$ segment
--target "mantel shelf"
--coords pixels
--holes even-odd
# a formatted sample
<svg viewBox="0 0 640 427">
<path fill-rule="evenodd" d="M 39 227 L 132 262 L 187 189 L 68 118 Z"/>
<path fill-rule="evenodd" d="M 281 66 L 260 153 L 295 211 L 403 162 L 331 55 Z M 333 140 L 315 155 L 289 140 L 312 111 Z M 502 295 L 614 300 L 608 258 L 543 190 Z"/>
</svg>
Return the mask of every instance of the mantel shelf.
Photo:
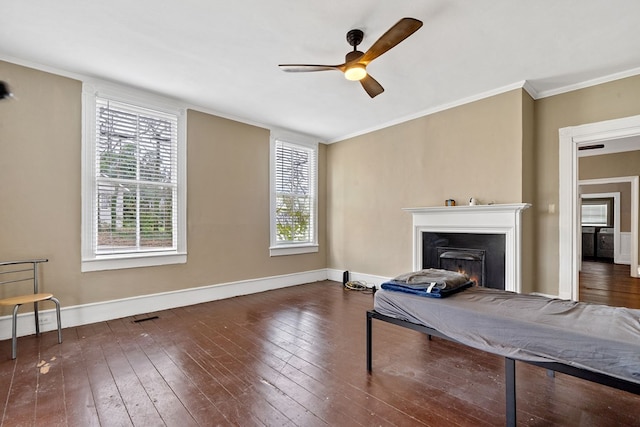
<svg viewBox="0 0 640 427">
<path fill-rule="evenodd" d="M 481 205 L 466 205 L 446 206 L 424 207 L 403 208 L 404 211 L 415 213 L 442 212 L 442 211 L 459 213 L 480 212 L 484 213 L 493 212 L 516 212 L 524 210 L 532 206 L 528 203 L 518 203 L 516 204 L 503 204 Z"/>
</svg>

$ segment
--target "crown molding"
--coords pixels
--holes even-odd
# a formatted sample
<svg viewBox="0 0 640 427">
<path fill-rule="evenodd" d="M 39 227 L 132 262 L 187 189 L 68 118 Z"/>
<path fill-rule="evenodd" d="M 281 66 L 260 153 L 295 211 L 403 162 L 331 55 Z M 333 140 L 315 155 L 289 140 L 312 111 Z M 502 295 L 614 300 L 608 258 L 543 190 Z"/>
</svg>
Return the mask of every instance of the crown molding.
<svg viewBox="0 0 640 427">
<path fill-rule="evenodd" d="M 534 99 L 540 99 L 562 94 L 602 84 L 635 76 L 640 75 L 640 67 L 589 80 L 583 82 L 565 86 L 563 87 L 547 90 L 539 91 Z"/>
<path fill-rule="evenodd" d="M 521 81 L 504 86 L 444 104 L 425 110 L 402 117 L 392 121 L 382 123 L 374 127 L 369 128 L 350 134 L 345 135 L 331 140 L 327 142 L 328 144 L 337 142 L 352 138 L 376 131 L 412 120 L 430 115 L 457 107 L 511 91 L 517 89 L 533 90 L 535 92 L 530 85 L 526 85 L 527 81 Z"/>
</svg>

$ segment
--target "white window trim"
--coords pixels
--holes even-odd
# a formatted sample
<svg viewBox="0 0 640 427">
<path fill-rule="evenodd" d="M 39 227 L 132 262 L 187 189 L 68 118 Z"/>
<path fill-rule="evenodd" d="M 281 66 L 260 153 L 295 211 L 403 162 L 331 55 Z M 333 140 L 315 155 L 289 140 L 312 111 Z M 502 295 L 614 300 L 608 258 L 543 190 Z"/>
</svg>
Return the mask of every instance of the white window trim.
<svg viewBox="0 0 640 427">
<path fill-rule="evenodd" d="M 186 154 L 186 108 L 174 101 L 126 87 L 104 82 L 91 81 L 83 83 L 82 105 L 82 186 L 81 272 L 85 272 L 186 263 L 187 255 L 186 197 L 187 191 Z M 97 255 L 93 252 L 94 214 L 96 202 L 95 182 L 95 101 L 96 95 L 118 101 L 178 115 L 178 167 L 177 248 L 171 251 L 153 251 L 130 254 Z"/>
<path fill-rule="evenodd" d="M 318 234 L 318 142 L 315 138 L 282 130 L 272 130 L 270 137 L 270 245 L 269 250 L 271 256 L 281 256 L 311 253 L 319 252 Z M 312 233 L 313 233 L 313 238 L 312 242 L 298 243 L 277 243 L 276 218 L 276 177 L 275 158 L 276 154 L 275 149 L 277 141 L 281 141 L 308 147 L 315 151 L 316 162 L 316 170 L 314 174 L 314 181 L 312 185 L 314 192 L 314 201 L 312 209 L 314 217 Z"/>
</svg>

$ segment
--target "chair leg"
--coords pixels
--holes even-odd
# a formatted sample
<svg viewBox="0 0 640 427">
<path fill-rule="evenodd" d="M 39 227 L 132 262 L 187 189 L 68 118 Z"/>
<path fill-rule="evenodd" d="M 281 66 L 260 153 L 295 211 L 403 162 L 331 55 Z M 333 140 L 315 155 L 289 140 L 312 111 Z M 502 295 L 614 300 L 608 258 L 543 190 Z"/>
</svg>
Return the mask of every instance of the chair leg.
<svg viewBox="0 0 640 427">
<path fill-rule="evenodd" d="M 11 358 L 16 360 L 17 354 L 17 315 L 20 304 L 14 306 L 12 318 L 12 353 Z M 62 343 L 61 321 L 60 306 L 59 300 L 53 297 L 49 299 L 53 301 L 56 307 L 57 326 L 58 332 L 58 343 Z M 34 316 L 36 324 L 36 334 L 39 335 L 39 322 L 37 306 L 37 301 L 34 305 Z"/>
<path fill-rule="evenodd" d="M 14 306 L 13 312 L 12 323 L 12 354 L 11 358 L 16 360 L 17 354 L 17 313 L 20 306 L 20 304 Z"/>
<path fill-rule="evenodd" d="M 34 312 L 35 326 L 36 336 L 39 336 L 40 334 L 39 322 L 38 301 L 34 302 Z"/>
<path fill-rule="evenodd" d="M 60 306 L 59 300 L 53 297 L 51 297 L 51 301 L 55 302 L 56 308 L 57 323 L 58 331 L 58 343 L 62 343 L 61 321 Z"/>
</svg>

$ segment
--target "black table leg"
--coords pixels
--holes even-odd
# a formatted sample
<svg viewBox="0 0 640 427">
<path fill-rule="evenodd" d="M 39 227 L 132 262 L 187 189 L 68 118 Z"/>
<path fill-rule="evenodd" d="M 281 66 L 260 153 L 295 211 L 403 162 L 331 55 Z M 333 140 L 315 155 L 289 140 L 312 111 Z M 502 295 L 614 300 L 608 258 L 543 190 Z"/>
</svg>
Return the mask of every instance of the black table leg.
<svg viewBox="0 0 640 427">
<path fill-rule="evenodd" d="M 368 312 L 367 312 L 366 335 L 366 355 L 367 371 L 370 372 L 372 371 L 372 315 Z"/>
<path fill-rule="evenodd" d="M 505 360 L 505 377 L 506 399 L 506 425 L 509 427 L 516 427 L 516 397 L 515 374 L 515 360 L 507 357 Z"/>
</svg>

